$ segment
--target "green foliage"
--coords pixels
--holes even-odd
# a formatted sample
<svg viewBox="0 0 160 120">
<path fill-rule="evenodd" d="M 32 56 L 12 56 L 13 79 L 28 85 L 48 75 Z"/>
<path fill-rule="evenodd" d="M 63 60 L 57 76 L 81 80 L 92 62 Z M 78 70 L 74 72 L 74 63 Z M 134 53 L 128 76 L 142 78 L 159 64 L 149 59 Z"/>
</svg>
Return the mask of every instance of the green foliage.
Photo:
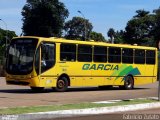
<svg viewBox="0 0 160 120">
<path fill-rule="evenodd" d="M 89 37 L 93 27 L 91 23 L 90 24 L 89 20 L 79 17 L 73 17 L 72 20 L 70 20 L 65 23 L 64 29 L 66 33 L 65 38 L 70 39 L 85 40 L 89 40 Z"/>
<path fill-rule="evenodd" d="M 125 43 L 124 38 L 125 31 L 121 30 L 119 32 L 118 30 L 115 34 L 115 36 L 114 43 L 119 44 Z"/>
<path fill-rule="evenodd" d="M 67 9 L 66 9 L 64 4 L 58 0 L 27 0 L 27 2 L 23 8 L 22 13 L 23 19 L 23 27 L 22 27 L 24 35 L 37 36 L 49 37 L 52 36 L 61 36 L 63 27 L 64 26 L 64 22 L 67 17 L 68 17 L 69 13 Z"/>
<path fill-rule="evenodd" d="M 149 11 L 142 10 L 138 10 L 136 11 L 136 15 L 130 20 L 128 22 L 125 28 L 125 31 L 121 30 L 116 32 L 115 33 L 113 28 L 112 28 L 108 31 L 108 35 L 111 39 L 111 41 L 114 37 L 114 42 L 116 43 L 135 44 L 135 43 L 139 45 L 152 46 L 156 46 L 160 40 L 160 8 L 155 10 L 154 9 L 154 13 L 150 13 Z"/>
<path fill-rule="evenodd" d="M 103 33 L 98 33 L 93 31 L 92 33 L 91 31 L 90 38 L 91 39 L 95 41 L 98 41 L 105 42 L 105 39 L 103 35 L 101 34 Z"/>
<path fill-rule="evenodd" d="M 136 11 L 137 15 L 136 15 L 132 18 L 139 18 L 147 16 L 149 13 L 149 11 L 142 10 L 138 10 Z"/>
<path fill-rule="evenodd" d="M 154 38 L 157 46 L 158 48 L 158 44 L 160 40 L 160 8 L 159 8 L 155 10 L 154 9 L 155 17 L 155 27 L 153 31 Z"/>
<path fill-rule="evenodd" d="M 130 21 L 129 20 L 125 29 L 126 31 L 124 36 L 125 42 L 126 43 L 133 44 L 144 45 L 150 44 L 151 47 L 151 44 L 154 44 L 149 42 L 153 39 L 153 37 L 152 33 L 154 28 L 155 22 L 155 15 L 151 14 L 150 15 L 148 11 L 140 10 L 138 10 L 136 11 L 137 15 L 135 15 Z"/>
<path fill-rule="evenodd" d="M 5 51 L 5 47 L 6 41 L 7 39 L 7 44 L 9 44 L 12 38 L 17 36 L 14 31 L 11 31 L 7 30 L 7 31 L 0 28 L 0 49 L 1 53 L 0 51 L 0 56 L 3 56 Z"/>
<path fill-rule="evenodd" d="M 17 36 L 14 31 L 11 31 L 7 30 L 7 31 L 0 28 L 0 76 L 4 76 L 3 66 L 5 62 L 4 60 L 6 59 L 4 59 L 6 48 L 6 41 L 7 39 L 7 44 L 9 44 L 12 38 Z"/>
<path fill-rule="evenodd" d="M 114 43 L 115 31 L 113 28 L 110 28 L 107 33 L 108 37 L 110 37 L 111 43 Z"/>
</svg>

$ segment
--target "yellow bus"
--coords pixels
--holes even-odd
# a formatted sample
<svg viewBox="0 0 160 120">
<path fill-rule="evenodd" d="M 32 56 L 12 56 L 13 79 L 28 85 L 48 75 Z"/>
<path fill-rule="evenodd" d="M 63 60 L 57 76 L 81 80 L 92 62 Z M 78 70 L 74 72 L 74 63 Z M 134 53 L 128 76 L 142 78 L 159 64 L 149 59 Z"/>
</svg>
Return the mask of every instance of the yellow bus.
<svg viewBox="0 0 160 120">
<path fill-rule="evenodd" d="M 49 87 L 54 88 L 59 92 L 66 91 L 68 87 L 93 86 L 98 86 L 102 88 L 110 86 L 118 86 L 125 89 L 133 89 L 135 85 L 147 84 L 155 82 L 157 79 L 157 66 L 158 62 L 157 58 L 157 49 L 153 47 L 136 46 L 132 45 L 112 44 L 101 42 L 86 41 L 68 40 L 61 38 L 48 38 L 28 36 L 13 38 L 8 48 L 6 66 L 6 83 L 12 85 L 23 85 L 30 86 L 32 90 L 39 91 Z"/>
</svg>

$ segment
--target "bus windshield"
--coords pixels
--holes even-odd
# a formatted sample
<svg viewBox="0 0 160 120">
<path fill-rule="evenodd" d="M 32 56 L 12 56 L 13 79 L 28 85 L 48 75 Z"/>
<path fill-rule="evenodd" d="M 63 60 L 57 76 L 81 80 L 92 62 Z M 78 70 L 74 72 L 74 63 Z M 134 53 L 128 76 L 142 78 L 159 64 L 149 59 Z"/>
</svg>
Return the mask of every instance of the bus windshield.
<svg viewBox="0 0 160 120">
<path fill-rule="evenodd" d="M 37 39 L 29 38 L 20 38 L 18 39 L 14 39 L 12 40 L 10 45 L 8 49 L 7 59 L 6 70 L 9 74 L 21 74 L 23 75 L 31 73 L 31 72 L 33 68 L 33 61 L 36 48 L 38 41 Z"/>
</svg>

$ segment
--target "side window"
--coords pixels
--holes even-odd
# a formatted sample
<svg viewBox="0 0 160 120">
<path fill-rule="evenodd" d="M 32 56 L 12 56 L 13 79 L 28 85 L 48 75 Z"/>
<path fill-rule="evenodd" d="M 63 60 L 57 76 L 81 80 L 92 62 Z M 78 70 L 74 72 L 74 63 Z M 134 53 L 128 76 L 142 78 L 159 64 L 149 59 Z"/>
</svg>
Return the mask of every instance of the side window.
<svg viewBox="0 0 160 120">
<path fill-rule="evenodd" d="M 121 61 L 121 48 L 111 47 L 110 46 L 108 53 L 109 51 L 108 60 L 109 62 L 114 63 L 120 63 Z"/>
<path fill-rule="evenodd" d="M 92 60 L 92 46 L 86 45 L 78 45 L 78 61 L 83 62 L 91 62 Z"/>
<path fill-rule="evenodd" d="M 145 62 L 145 50 L 142 50 L 138 49 L 140 50 L 136 49 L 135 52 L 134 63 L 139 64 L 144 64 Z"/>
<path fill-rule="evenodd" d="M 52 68 L 55 63 L 55 44 L 47 43 L 43 43 L 41 46 L 41 72 L 43 72 L 51 68 L 51 66 Z"/>
<path fill-rule="evenodd" d="M 98 46 L 94 46 L 94 59 L 93 57 L 94 61 L 95 62 L 107 62 L 107 47 Z"/>
<path fill-rule="evenodd" d="M 133 62 L 133 49 L 131 49 L 123 48 L 122 53 L 122 61 L 123 63 L 127 63 L 132 64 Z"/>
<path fill-rule="evenodd" d="M 74 44 L 61 44 L 60 47 L 60 60 L 63 61 L 76 61 L 76 45 Z"/>
<path fill-rule="evenodd" d="M 155 64 L 155 51 L 153 50 L 147 50 L 146 53 L 146 64 Z"/>
</svg>

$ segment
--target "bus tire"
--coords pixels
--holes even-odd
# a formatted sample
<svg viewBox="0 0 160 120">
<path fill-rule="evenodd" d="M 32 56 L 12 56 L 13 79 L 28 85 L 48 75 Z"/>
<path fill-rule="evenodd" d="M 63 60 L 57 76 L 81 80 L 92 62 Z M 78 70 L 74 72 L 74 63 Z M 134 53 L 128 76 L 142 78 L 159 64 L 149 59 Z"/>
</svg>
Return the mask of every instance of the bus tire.
<svg viewBox="0 0 160 120">
<path fill-rule="evenodd" d="M 57 84 L 55 90 L 58 92 L 63 92 L 67 91 L 69 83 L 67 78 L 66 77 L 62 77 L 57 80 Z"/>
<path fill-rule="evenodd" d="M 124 86 L 119 86 L 121 89 L 130 90 L 134 88 L 134 80 L 132 76 L 126 76 L 124 82 Z"/>
<path fill-rule="evenodd" d="M 30 87 L 32 91 L 37 92 L 42 92 L 44 89 L 44 87 Z"/>
</svg>

